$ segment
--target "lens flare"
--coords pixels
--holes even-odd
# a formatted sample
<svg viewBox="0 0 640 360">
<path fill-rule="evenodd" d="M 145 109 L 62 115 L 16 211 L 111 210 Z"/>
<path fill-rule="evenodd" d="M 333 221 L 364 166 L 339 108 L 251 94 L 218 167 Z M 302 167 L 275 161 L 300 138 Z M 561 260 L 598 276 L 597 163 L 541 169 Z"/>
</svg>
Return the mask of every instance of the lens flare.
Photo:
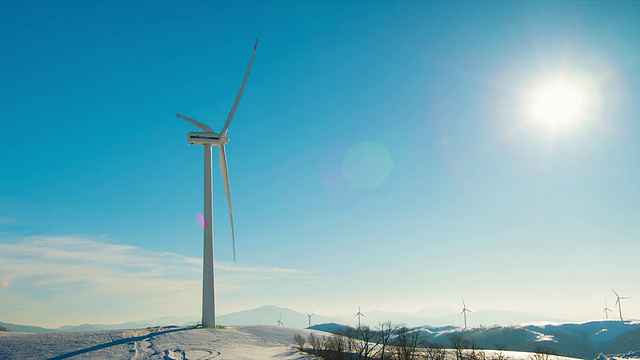
<svg viewBox="0 0 640 360">
<path fill-rule="evenodd" d="M 376 142 L 361 142 L 354 145 L 348 150 L 343 159 L 342 170 L 343 176 L 349 184 L 355 187 L 369 189 L 382 185 L 387 180 L 393 169 L 393 160 L 389 152 L 384 145 Z"/>
<path fill-rule="evenodd" d="M 7 280 L 3 280 L 2 283 L 2 287 L 7 288 L 10 286 L 10 282 Z"/>
<path fill-rule="evenodd" d="M 207 224 L 205 217 L 201 214 L 197 214 L 196 219 L 196 221 L 199 227 L 203 229 L 206 228 Z"/>
</svg>

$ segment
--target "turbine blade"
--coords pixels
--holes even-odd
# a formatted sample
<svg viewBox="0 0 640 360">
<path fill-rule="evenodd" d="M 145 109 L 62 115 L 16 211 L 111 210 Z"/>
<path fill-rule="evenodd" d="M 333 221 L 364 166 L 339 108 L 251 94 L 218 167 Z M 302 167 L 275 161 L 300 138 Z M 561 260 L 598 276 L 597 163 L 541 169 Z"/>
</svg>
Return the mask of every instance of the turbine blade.
<svg viewBox="0 0 640 360">
<path fill-rule="evenodd" d="M 226 154 L 225 145 L 219 146 L 220 158 L 220 165 L 223 179 L 225 187 L 229 213 L 230 218 L 231 230 L 233 246 L 233 253 L 234 263 L 236 260 L 236 255 L 235 236 L 233 215 L 229 181 L 228 175 L 228 171 Z"/>
<path fill-rule="evenodd" d="M 205 124 L 193 119 L 187 117 L 180 114 L 176 114 L 176 116 L 185 120 L 189 122 L 200 129 L 206 132 L 214 132 L 212 128 Z"/>
<path fill-rule="evenodd" d="M 617 292 L 614 292 L 616 291 L 612 289 L 612 290 L 616 296 L 617 297 L 619 298 L 619 296 Z"/>
<path fill-rule="evenodd" d="M 256 41 L 249 65 L 244 77 L 241 87 L 237 96 L 224 125 L 221 131 L 221 136 L 226 136 L 229 126 L 233 118 L 241 98 L 248 79 L 257 49 L 258 43 L 258 38 Z"/>
</svg>

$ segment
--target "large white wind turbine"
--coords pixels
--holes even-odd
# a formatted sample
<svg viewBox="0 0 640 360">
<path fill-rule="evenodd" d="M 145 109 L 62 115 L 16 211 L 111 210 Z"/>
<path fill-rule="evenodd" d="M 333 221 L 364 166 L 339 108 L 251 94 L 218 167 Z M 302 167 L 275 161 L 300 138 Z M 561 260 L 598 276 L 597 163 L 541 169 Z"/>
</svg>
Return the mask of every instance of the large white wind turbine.
<svg viewBox="0 0 640 360">
<path fill-rule="evenodd" d="M 472 311 L 467 308 L 463 298 L 463 308 L 460 314 L 463 314 L 464 318 L 464 329 L 468 328 L 467 327 L 467 323 L 466 314 L 468 312 L 473 313 Z"/>
<path fill-rule="evenodd" d="M 614 292 L 616 291 L 612 289 L 612 290 L 616 296 L 616 302 L 614 306 L 618 306 L 619 310 L 620 320 L 623 321 L 623 319 L 621 309 L 621 301 L 619 300 L 628 299 L 631 297 L 620 297 L 617 292 Z"/>
<path fill-rule="evenodd" d="M 203 267 L 203 290 L 202 313 L 202 327 L 215 327 L 214 269 L 213 226 L 213 210 L 212 205 L 213 201 L 212 182 L 212 146 L 219 147 L 220 166 L 225 187 L 230 218 L 234 261 L 236 256 L 235 245 L 235 237 L 233 219 L 225 145 L 229 140 L 226 135 L 243 93 L 253 63 L 257 48 L 258 40 L 256 40 L 251 58 L 241 86 L 230 112 L 220 133 L 216 133 L 212 128 L 205 124 L 177 113 L 177 117 L 184 119 L 204 132 L 191 132 L 187 134 L 188 143 L 192 145 L 204 145 L 204 244 Z"/>
</svg>

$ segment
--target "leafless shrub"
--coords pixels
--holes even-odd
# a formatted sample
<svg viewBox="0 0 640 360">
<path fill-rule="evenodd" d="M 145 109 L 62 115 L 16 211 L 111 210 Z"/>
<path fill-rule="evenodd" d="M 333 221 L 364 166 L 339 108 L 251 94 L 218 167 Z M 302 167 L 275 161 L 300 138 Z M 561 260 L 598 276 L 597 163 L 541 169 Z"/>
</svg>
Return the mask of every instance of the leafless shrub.
<svg viewBox="0 0 640 360">
<path fill-rule="evenodd" d="M 346 337 L 344 336 L 342 331 L 338 331 L 325 341 L 324 346 L 325 347 L 324 356 L 327 359 L 332 359 L 341 360 L 346 358 L 346 350 L 347 344 Z"/>
<path fill-rule="evenodd" d="M 463 346 L 468 349 L 464 353 L 464 358 L 468 360 L 486 360 L 486 354 L 483 350 L 479 350 L 478 347 L 477 342 L 475 338 L 472 338 L 463 342 Z"/>
<path fill-rule="evenodd" d="M 446 360 L 446 351 L 443 345 L 436 342 L 425 342 L 423 345 L 423 351 L 421 357 L 426 360 Z"/>
<path fill-rule="evenodd" d="M 553 351 L 549 348 L 545 346 L 541 346 L 539 345 L 533 348 L 533 352 L 536 353 L 529 358 L 532 360 L 550 360 L 548 359 L 552 356 L 550 355 L 555 355 Z"/>
<path fill-rule="evenodd" d="M 362 359 L 366 360 L 370 358 L 371 354 L 374 352 L 378 345 L 375 340 L 377 333 L 368 326 L 365 325 L 356 330 L 356 337 L 359 341 L 355 344 L 358 346 L 354 349 L 358 355 L 358 359 Z"/>
<path fill-rule="evenodd" d="M 394 351 L 395 355 L 398 360 L 414 360 L 416 356 L 417 346 L 418 348 L 419 331 L 412 331 L 406 327 L 399 327 L 396 332 L 396 339 L 394 343 Z"/>
<path fill-rule="evenodd" d="M 379 350 L 372 356 L 375 357 L 379 355 L 379 359 L 384 360 L 391 358 L 392 354 L 388 351 L 389 347 L 389 343 L 392 335 L 393 335 L 397 328 L 397 326 L 391 324 L 391 322 L 386 322 L 384 323 L 379 323 L 378 328 L 377 334 L 375 342 L 379 344 Z"/>
<path fill-rule="evenodd" d="M 304 350 L 304 347 L 306 343 L 306 339 L 301 335 L 299 334 L 295 334 L 293 338 L 294 343 L 295 343 L 300 351 Z"/>
<path fill-rule="evenodd" d="M 462 335 L 458 334 L 455 334 L 451 335 L 450 340 L 451 346 L 454 351 L 455 356 L 456 360 L 464 360 L 464 355 L 463 351 L 465 347 L 466 342 Z"/>
<path fill-rule="evenodd" d="M 491 360 L 507 360 L 510 358 L 501 351 L 507 350 L 507 349 L 506 345 L 498 344 L 494 344 L 494 348 L 499 351 L 498 353 L 494 353 L 491 357 Z"/>
<path fill-rule="evenodd" d="M 313 333 L 310 333 L 307 339 L 308 342 L 312 348 L 314 354 L 319 355 L 321 354 L 321 351 L 324 351 L 325 344 L 325 340 L 324 336 L 321 338 Z"/>
</svg>

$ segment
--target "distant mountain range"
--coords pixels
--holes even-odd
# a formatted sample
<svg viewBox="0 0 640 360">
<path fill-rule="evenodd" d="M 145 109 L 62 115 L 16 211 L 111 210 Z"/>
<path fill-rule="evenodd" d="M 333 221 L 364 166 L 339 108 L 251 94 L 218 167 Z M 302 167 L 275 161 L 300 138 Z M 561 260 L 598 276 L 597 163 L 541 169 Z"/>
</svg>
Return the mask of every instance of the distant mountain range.
<svg viewBox="0 0 640 360">
<path fill-rule="evenodd" d="M 16 324 L 0 322 L 0 326 L 1 326 L 12 332 L 39 333 L 64 332 L 92 331 L 103 330 L 128 329 L 133 329 L 144 328 L 154 326 L 181 325 L 186 326 L 198 324 L 199 319 L 192 317 L 172 317 L 169 316 L 155 319 L 129 322 L 121 324 L 93 324 L 71 325 L 65 325 L 54 329 L 35 326 L 20 325 Z"/>
<path fill-rule="evenodd" d="M 282 322 L 284 326 L 294 328 L 306 328 L 311 324 L 335 323 L 353 326 L 357 325 L 356 309 L 352 315 L 342 316 L 327 316 L 319 314 L 314 314 L 309 321 L 309 317 L 304 313 L 271 305 L 267 305 L 254 309 L 217 316 L 217 323 L 231 326 L 254 325 L 278 325 L 278 319 Z M 429 309 L 411 313 L 395 312 L 368 312 L 362 308 L 364 315 L 361 319 L 362 323 L 374 327 L 380 323 L 389 321 L 393 323 L 412 327 L 425 325 L 436 326 L 461 325 L 462 319 L 457 312 L 447 309 Z M 181 325 L 193 325 L 199 323 L 200 319 L 196 317 L 172 317 L 168 316 L 162 318 L 129 322 L 121 324 L 96 324 L 66 325 L 55 329 L 0 322 L 0 325 L 13 332 L 43 333 L 61 331 L 83 331 L 142 328 L 152 326 Z M 556 319 L 526 312 L 485 310 L 466 315 L 470 327 L 484 325 L 505 325 L 522 323 L 545 322 L 565 322 L 560 319 Z"/>
<path fill-rule="evenodd" d="M 254 309 L 218 316 L 216 321 L 221 324 L 233 326 L 250 325 L 277 325 L 279 318 L 286 327 L 305 328 L 309 326 L 309 319 L 306 314 L 289 309 L 269 305 Z M 361 319 L 362 323 L 374 327 L 381 323 L 390 321 L 394 324 L 400 324 L 412 327 L 425 325 L 436 326 L 463 325 L 463 319 L 457 312 L 447 309 L 430 309 L 412 313 L 394 312 L 368 312 L 362 308 L 364 315 Z M 527 312 L 488 310 L 483 310 L 466 315 L 469 326 L 495 325 L 507 325 L 524 323 L 547 322 L 566 322 L 565 320 L 549 317 Z M 325 316 L 318 314 L 311 317 L 311 324 L 334 323 L 356 326 L 358 322 L 356 315 L 358 310 L 354 310 L 353 315 L 345 316 Z"/>
</svg>

